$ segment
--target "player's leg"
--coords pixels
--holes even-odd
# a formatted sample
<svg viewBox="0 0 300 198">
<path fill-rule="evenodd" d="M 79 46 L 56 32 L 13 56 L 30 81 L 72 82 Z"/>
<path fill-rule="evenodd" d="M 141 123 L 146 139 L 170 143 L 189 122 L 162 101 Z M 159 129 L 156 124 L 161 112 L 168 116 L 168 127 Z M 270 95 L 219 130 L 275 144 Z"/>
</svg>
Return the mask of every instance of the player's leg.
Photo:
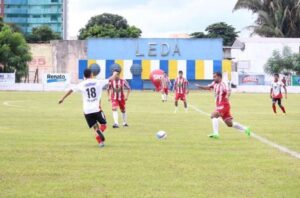
<svg viewBox="0 0 300 198">
<path fill-rule="evenodd" d="M 175 98 L 175 109 L 174 113 L 177 113 L 178 110 L 178 106 L 179 94 L 176 93 Z"/>
<path fill-rule="evenodd" d="M 277 104 L 277 99 L 273 98 L 272 101 L 272 108 L 274 113 L 276 114 L 277 113 L 276 102 Z"/>
<path fill-rule="evenodd" d="M 119 104 L 117 100 L 112 100 L 112 109 L 113 119 L 114 121 L 113 128 L 119 128 L 118 119 L 118 108 Z"/>
<path fill-rule="evenodd" d="M 124 127 L 128 127 L 127 118 L 126 108 L 125 105 L 126 105 L 124 100 L 122 101 L 120 101 L 119 104 L 120 109 L 122 113 L 123 125 Z"/>
<path fill-rule="evenodd" d="M 220 115 L 219 116 L 219 112 L 216 111 L 212 113 L 211 116 L 212 123 L 213 133 L 210 135 L 208 136 L 211 138 L 217 138 L 215 139 L 219 138 L 219 121 L 218 119 Z"/>
<path fill-rule="evenodd" d="M 101 136 L 99 136 L 99 134 L 97 132 L 99 128 L 97 121 L 97 117 L 96 113 L 91 113 L 93 114 L 85 114 L 85 116 L 87 123 L 89 127 L 90 128 L 94 128 L 95 136 L 96 140 L 101 147 L 102 143 L 102 142 L 106 139 Z"/>
<path fill-rule="evenodd" d="M 188 112 L 188 107 L 186 97 L 187 96 L 183 95 L 182 98 L 184 104 L 184 108 L 186 113 Z"/>
<path fill-rule="evenodd" d="M 101 111 L 96 114 L 97 124 L 95 125 L 94 126 L 95 133 L 100 137 L 101 143 L 99 144 L 102 148 L 104 145 L 105 138 L 103 133 L 106 128 L 106 119 L 105 115 L 103 111 Z M 99 125 L 100 123 L 100 127 Z"/>
<path fill-rule="evenodd" d="M 280 99 L 278 99 L 278 105 L 281 109 L 284 114 L 286 113 L 285 107 L 282 105 L 282 100 Z"/>
<path fill-rule="evenodd" d="M 237 122 L 234 122 L 232 118 L 228 118 L 230 119 L 226 119 L 224 120 L 225 124 L 229 127 L 232 127 L 240 131 L 241 132 L 246 133 L 249 137 L 251 133 L 251 132 L 249 127 L 244 126 Z"/>
</svg>

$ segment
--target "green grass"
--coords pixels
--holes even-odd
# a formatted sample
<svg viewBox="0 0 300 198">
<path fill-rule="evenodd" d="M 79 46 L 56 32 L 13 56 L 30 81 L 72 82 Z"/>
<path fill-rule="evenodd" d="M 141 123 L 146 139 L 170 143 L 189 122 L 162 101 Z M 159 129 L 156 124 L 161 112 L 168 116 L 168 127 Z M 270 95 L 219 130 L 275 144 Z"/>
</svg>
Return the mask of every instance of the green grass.
<svg viewBox="0 0 300 198">
<path fill-rule="evenodd" d="M 292 157 L 245 135 L 221 125 L 220 132 L 221 136 L 219 140 L 208 139 L 207 135 L 212 131 L 210 118 L 191 109 L 186 115 L 181 107 L 179 113 L 173 114 L 173 103 L 161 104 L 159 94 L 151 92 L 135 92 L 131 95 L 128 105 L 129 129 L 111 130 L 112 118 L 109 103 L 104 95 L 102 105 L 106 113 L 109 125 L 106 132 L 107 146 L 102 149 L 98 148 L 91 132 L 87 127 L 82 114 L 81 98 L 78 94 L 71 96 L 61 107 L 56 103 L 63 93 L 0 92 L 0 197 L 130 197 L 168 197 L 300 197 L 300 160 Z M 300 148 L 300 95 L 290 95 L 288 101 L 284 101 L 288 112 L 287 116 L 272 114 L 268 94 L 232 94 L 232 113 L 236 120 L 244 124 L 250 125 L 257 134 L 277 143 L 299 152 Z M 211 112 L 214 108 L 214 100 L 211 93 L 194 93 L 189 94 L 189 102 L 207 112 Z M 169 138 L 159 142 L 155 137 L 157 130 L 166 130 Z M 10 107 L 2 104 L 6 101 L 10 101 Z"/>
</svg>

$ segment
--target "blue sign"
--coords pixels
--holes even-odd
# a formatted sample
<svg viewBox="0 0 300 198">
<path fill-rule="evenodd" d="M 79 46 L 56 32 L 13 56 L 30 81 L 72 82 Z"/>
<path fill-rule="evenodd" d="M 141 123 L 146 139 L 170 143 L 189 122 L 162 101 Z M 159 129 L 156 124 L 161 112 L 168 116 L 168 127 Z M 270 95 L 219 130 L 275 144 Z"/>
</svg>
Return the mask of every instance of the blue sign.
<svg viewBox="0 0 300 198">
<path fill-rule="evenodd" d="M 88 40 L 88 59 L 103 60 L 111 59 L 112 60 L 116 59 L 129 60 L 145 60 L 143 59 L 152 60 L 223 60 L 222 39 L 167 39 L 160 38 L 148 39 L 92 39 Z"/>
</svg>

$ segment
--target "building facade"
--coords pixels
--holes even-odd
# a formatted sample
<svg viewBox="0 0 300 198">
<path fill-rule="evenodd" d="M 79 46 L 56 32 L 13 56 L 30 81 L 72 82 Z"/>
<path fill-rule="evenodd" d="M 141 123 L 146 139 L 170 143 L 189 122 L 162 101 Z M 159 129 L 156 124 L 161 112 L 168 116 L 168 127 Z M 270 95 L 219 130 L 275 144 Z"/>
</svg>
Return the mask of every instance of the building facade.
<svg viewBox="0 0 300 198">
<path fill-rule="evenodd" d="M 66 39 L 67 33 L 67 0 L 1 0 L 1 13 L 4 18 L 4 22 L 9 23 L 13 23 L 19 26 L 25 34 L 31 33 L 33 28 L 38 27 L 42 25 L 47 25 L 55 32 L 61 35 L 62 38 Z"/>
</svg>

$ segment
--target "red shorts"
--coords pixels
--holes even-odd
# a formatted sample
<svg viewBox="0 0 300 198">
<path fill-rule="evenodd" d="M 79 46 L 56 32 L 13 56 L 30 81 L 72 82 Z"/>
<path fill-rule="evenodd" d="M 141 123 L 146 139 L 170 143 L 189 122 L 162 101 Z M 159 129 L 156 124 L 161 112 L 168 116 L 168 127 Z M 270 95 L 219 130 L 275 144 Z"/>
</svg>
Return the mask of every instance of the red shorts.
<svg viewBox="0 0 300 198">
<path fill-rule="evenodd" d="M 185 101 L 186 101 L 186 94 L 184 94 L 176 93 L 175 100 L 176 101 L 180 100 Z"/>
<path fill-rule="evenodd" d="M 162 93 L 166 94 L 167 96 L 169 92 L 169 89 L 167 88 L 162 88 Z"/>
<path fill-rule="evenodd" d="M 118 100 L 111 99 L 113 100 L 111 100 L 112 104 L 112 107 L 113 109 L 117 109 L 119 107 L 121 111 L 125 111 L 126 108 L 125 107 L 126 103 L 124 99 Z"/>
<path fill-rule="evenodd" d="M 230 108 L 230 104 L 228 103 L 224 104 L 217 105 L 217 109 L 216 110 L 219 114 L 221 118 L 225 121 L 231 119 L 233 119 L 232 115 L 231 117 Z"/>
</svg>

